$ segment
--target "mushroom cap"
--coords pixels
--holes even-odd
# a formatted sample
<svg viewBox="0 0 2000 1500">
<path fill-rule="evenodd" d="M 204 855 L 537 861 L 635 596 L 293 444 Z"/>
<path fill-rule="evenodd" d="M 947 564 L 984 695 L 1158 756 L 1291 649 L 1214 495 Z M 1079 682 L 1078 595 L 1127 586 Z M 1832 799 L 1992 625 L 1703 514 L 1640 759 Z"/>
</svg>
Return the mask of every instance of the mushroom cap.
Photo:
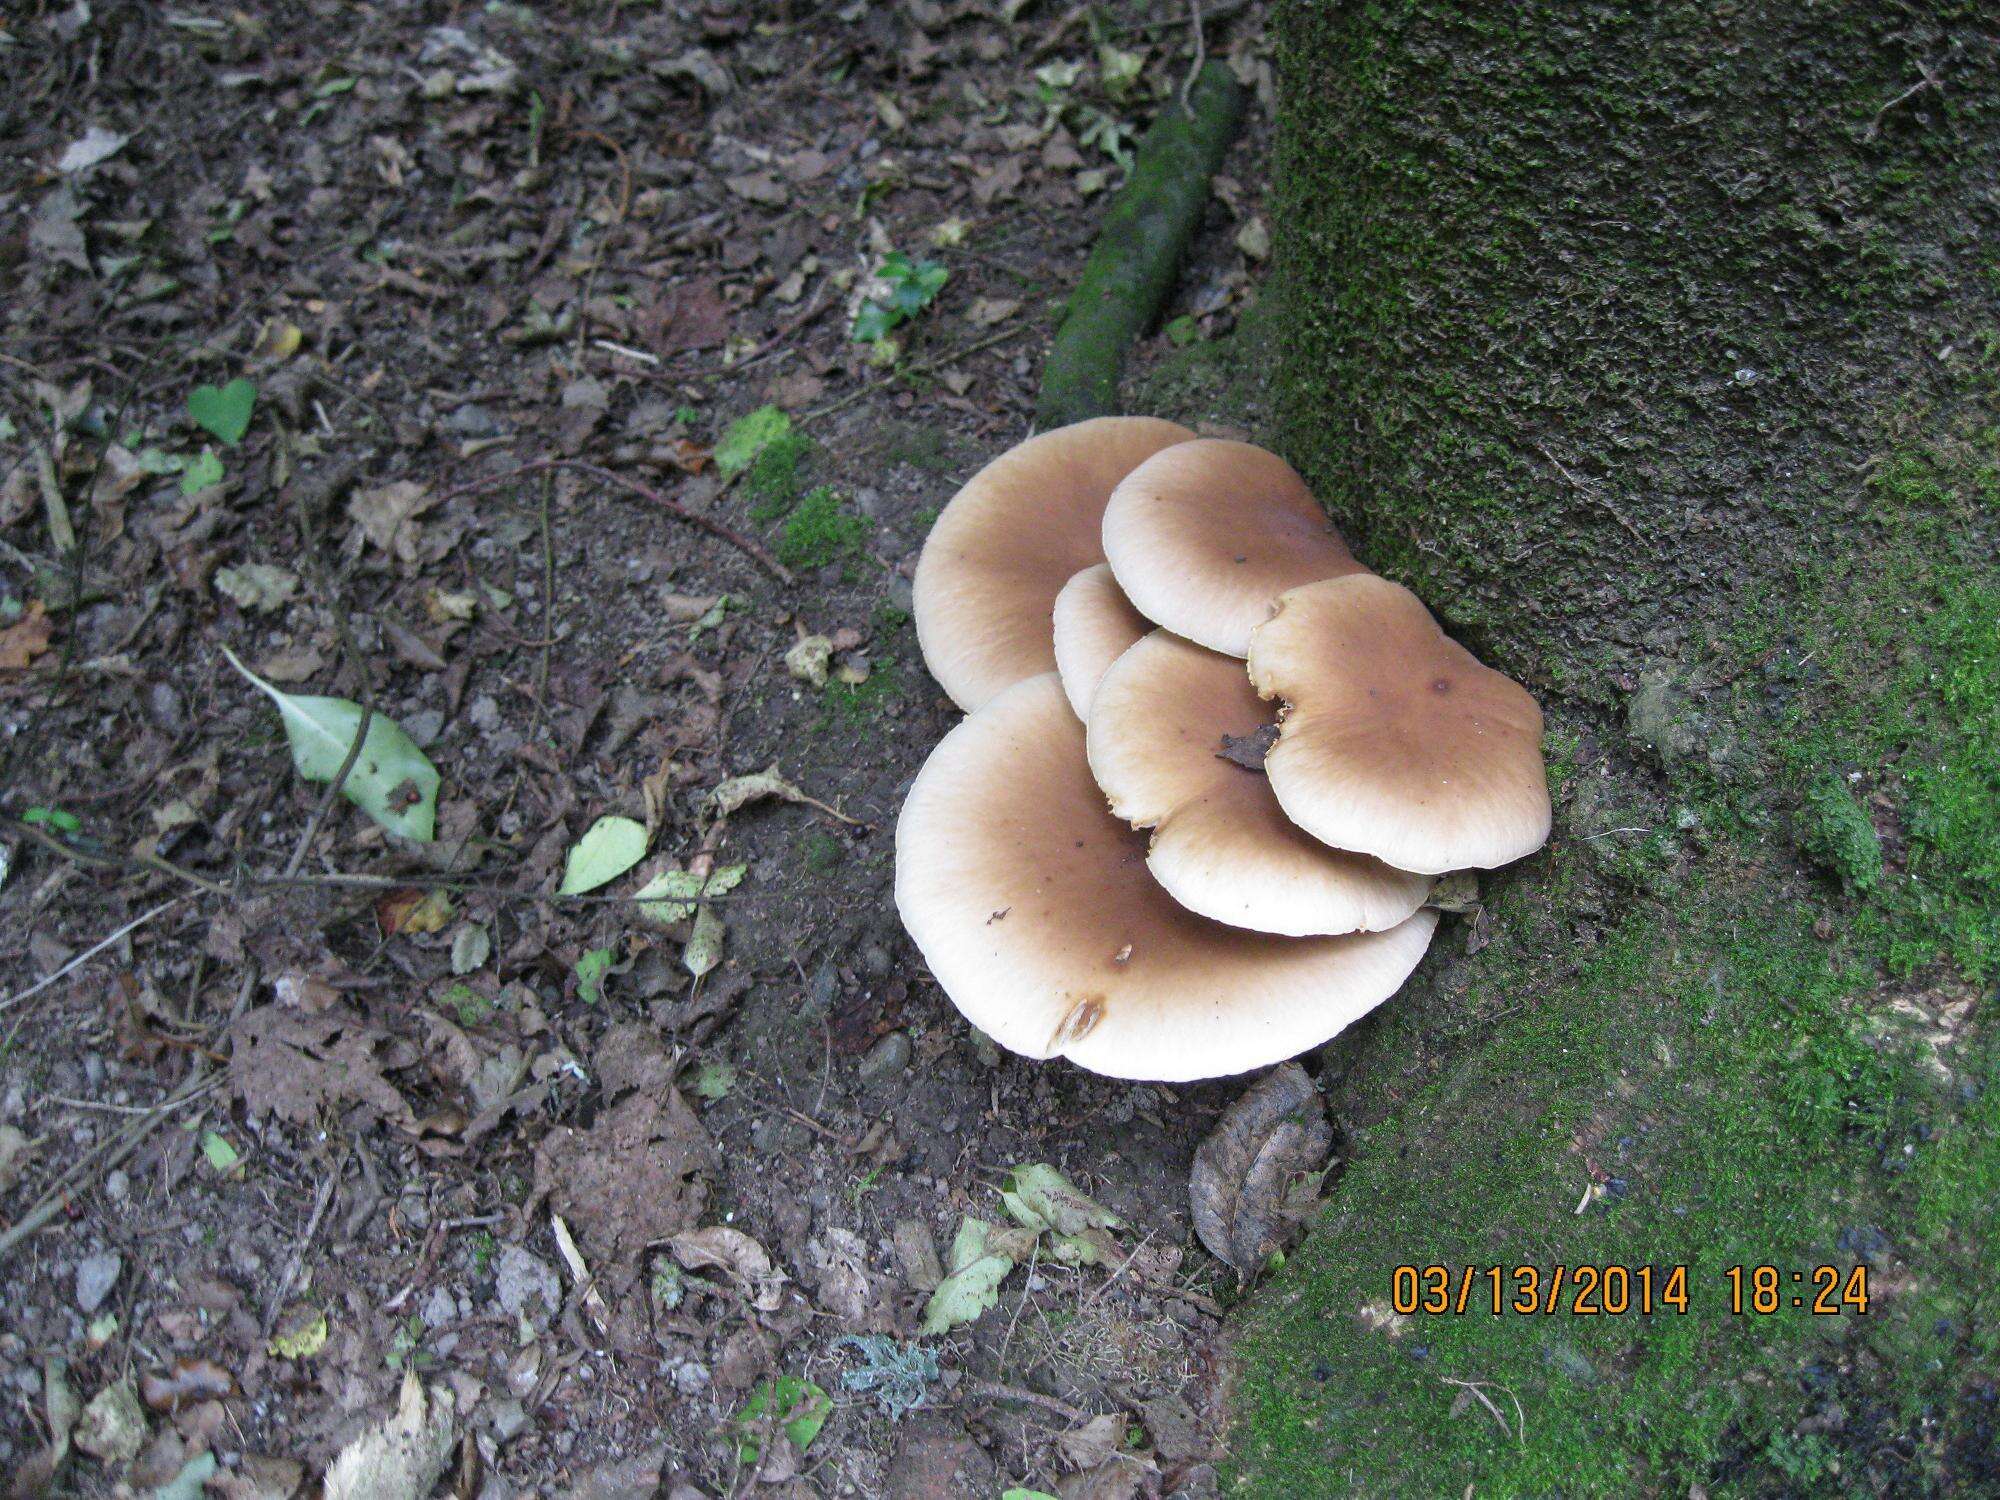
<svg viewBox="0 0 2000 1500">
<path fill-rule="evenodd" d="M 1433 874 L 1506 864 L 1539 848 L 1551 829 L 1551 808 L 1541 750 L 1542 714 L 1534 698 L 1515 681 L 1483 665 L 1445 634 L 1411 591 L 1372 574 L 1314 583 L 1281 596 L 1274 617 L 1252 635 L 1248 671 L 1258 693 L 1290 705 L 1264 766 L 1272 789 L 1288 818 L 1325 843 L 1374 855 L 1397 868 Z"/>
<path fill-rule="evenodd" d="M 1155 827 L 1147 859 L 1153 876 L 1179 903 L 1204 916 L 1238 927 L 1295 936 L 1386 930 L 1410 918 L 1428 897 L 1432 880 L 1320 842 L 1286 819 L 1263 771 L 1244 767 L 1221 755 L 1223 736 L 1248 737 L 1269 729 L 1275 716 L 1254 690 L 1240 662 L 1157 630 L 1127 650 L 1103 676 L 1092 705 L 1086 736 L 1090 767 L 1114 814 L 1139 827 Z"/>
<path fill-rule="evenodd" d="M 1103 551 L 1130 602 L 1155 623 L 1210 649 L 1241 659 L 1248 654 L 1250 632 L 1268 617 L 1273 599 L 1290 588 L 1328 578 L 1364 572 L 1298 474 L 1281 458 L 1249 443 L 1201 438 L 1156 454 L 1134 469 L 1116 486 L 1103 518 Z"/>
<path fill-rule="evenodd" d="M 1110 665 L 1153 628 L 1129 602 L 1118 587 L 1107 564 L 1100 563 L 1074 574 L 1058 595 L 1053 606 L 1054 654 L 1064 692 L 1079 719 L 1087 718 L 1097 685 Z"/>
<path fill-rule="evenodd" d="M 1273 938 L 1216 923 L 1183 909 L 1146 873 L 1143 841 L 1108 813 L 1085 759 L 1085 736 L 1053 673 L 1016 684 L 962 722 L 939 743 L 909 791 L 896 832 L 896 898 L 901 917 L 940 985 L 967 1019 L 1009 1049 L 1037 1058 L 1061 1055 L 1092 1071 L 1120 1077 L 1180 1081 L 1240 1072 L 1289 1057 L 1330 1037 L 1393 993 L 1419 961 L 1435 928 L 1436 913 L 1424 910 L 1390 932 L 1307 938 Z"/>
<path fill-rule="evenodd" d="M 913 586 L 913 610 L 920 648 L 933 675 L 958 705 L 969 712 L 1007 686 L 1054 668 L 1051 619 L 1055 596 L 1077 571 L 1104 560 L 1100 530 L 1104 507 L 1113 487 L 1142 461 L 1194 435 L 1178 424 L 1140 416 L 1090 419 L 1031 437 L 991 461 L 960 489 L 939 516 L 920 555 Z"/>
</svg>

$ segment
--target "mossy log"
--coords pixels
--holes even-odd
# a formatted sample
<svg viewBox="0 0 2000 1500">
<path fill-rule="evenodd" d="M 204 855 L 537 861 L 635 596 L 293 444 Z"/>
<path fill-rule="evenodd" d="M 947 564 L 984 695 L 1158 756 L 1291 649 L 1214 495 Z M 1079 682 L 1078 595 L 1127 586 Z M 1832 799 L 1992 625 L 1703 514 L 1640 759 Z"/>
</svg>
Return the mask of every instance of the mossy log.
<svg viewBox="0 0 2000 1500">
<path fill-rule="evenodd" d="M 1129 346 L 1151 327 L 1172 288 L 1189 241 L 1201 219 L 1212 176 L 1239 127 L 1246 95 L 1226 66 L 1210 62 L 1198 75 L 1184 109 L 1179 99 L 1168 100 L 1138 147 L 1130 176 L 1110 205 L 1077 287 L 1068 302 L 1044 368 L 1038 407 L 1038 423 L 1050 427 L 1117 411 L 1120 372 Z"/>
</svg>

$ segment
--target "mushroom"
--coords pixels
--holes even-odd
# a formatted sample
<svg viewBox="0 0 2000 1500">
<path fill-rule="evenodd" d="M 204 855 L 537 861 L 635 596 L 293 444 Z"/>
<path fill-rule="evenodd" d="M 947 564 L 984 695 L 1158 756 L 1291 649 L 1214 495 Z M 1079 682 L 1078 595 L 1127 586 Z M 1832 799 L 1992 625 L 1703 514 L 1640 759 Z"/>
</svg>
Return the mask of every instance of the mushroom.
<svg viewBox="0 0 2000 1500">
<path fill-rule="evenodd" d="M 1537 849 L 1550 833 L 1551 809 L 1541 751 L 1542 714 L 1531 694 L 1448 638 L 1416 596 L 1400 585 L 1366 574 L 1327 580 L 1289 591 L 1277 599 L 1275 615 L 1250 638 L 1249 675 L 1258 693 L 1289 705 L 1280 722 L 1280 738 L 1264 761 L 1270 787 L 1287 817 L 1323 843 L 1372 855 L 1397 868 L 1431 874 L 1505 864 Z"/>
<path fill-rule="evenodd" d="M 1009 1049 L 1037 1058 L 1062 1055 L 1093 1071 L 1120 1077 L 1180 1081 L 1240 1072 L 1290 1057 L 1332 1036 L 1392 994 L 1422 957 L 1438 917 L 1427 909 L 1387 932 L 1304 938 L 1272 937 L 1214 923 L 1179 906 L 1145 870 L 1143 841 L 1108 813 L 1086 762 L 1084 733 L 1052 672 L 1009 687 L 953 729 L 935 749 L 909 791 L 896 833 L 896 899 L 902 919 L 942 988 L 970 1021 Z"/>
<path fill-rule="evenodd" d="M 1108 667 L 1150 630 L 1152 625 L 1127 601 L 1106 564 L 1100 563 L 1075 574 L 1057 595 L 1053 609 L 1053 651 L 1064 691 L 1079 719 L 1087 718 L 1093 694 Z"/>
<path fill-rule="evenodd" d="M 1194 435 L 1176 424 L 1152 418 L 1109 417 L 1088 420 L 1031 437 L 986 465 L 947 503 L 923 548 L 914 577 L 913 610 L 921 650 L 933 675 L 961 708 L 970 711 L 1015 682 L 1054 668 L 1051 619 L 1056 594 L 1077 571 L 1104 560 L 1100 530 L 1104 507 L 1114 487 L 1143 460 Z"/>
<path fill-rule="evenodd" d="M 1179 904 L 1214 920 L 1259 931 L 1297 936 L 1385 930 L 1409 919 L 1428 898 L 1431 880 L 1319 842 L 1285 817 L 1260 764 L 1274 720 L 1238 661 L 1157 630 L 1126 651 L 1103 676 L 1090 710 L 1087 737 L 1088 763 L 1114 814 L 1137 827 L 1154 827 L 1146 862 L 1154 877 Z"/>
<path fill-rule="evenodd" d="M 1155 623 L 1201 645 L 1239 659 L 1248 654 L 1250 632 L 1268 617 L 1273 599 L 1290 588 L 1328 578 L 1364 572 L 1297 473 L 1283 459 L 1249 443 L 1202 438 L 1155 454 L 1128 474 L 1114 490 L 1103 518 L 1103 549 L 1118 582 L 1134 606 Z"/>
</svg>

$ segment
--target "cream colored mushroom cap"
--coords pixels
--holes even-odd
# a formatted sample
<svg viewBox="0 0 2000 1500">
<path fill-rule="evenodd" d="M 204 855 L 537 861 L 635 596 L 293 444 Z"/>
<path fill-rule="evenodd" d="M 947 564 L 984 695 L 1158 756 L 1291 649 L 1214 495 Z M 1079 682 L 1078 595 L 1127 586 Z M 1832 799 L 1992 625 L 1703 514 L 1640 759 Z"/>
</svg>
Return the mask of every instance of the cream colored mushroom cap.
<svg viewBox="0 0 2000 1500">
<path fill-rule="evenodd" d="M 1237 765 L 1221 755 L 1223 736 L 1247 738 L 1271 727 L 1274 713 L 1255 693 L 1241 662 L 1157 630 L 1127 650 L 1101 679 L 1087 724 L 1089 765 L 1114 814 L 1139 827 L 1154 827 L 1147 860 L 1152 874 L 1179 903 L 1204 916 L 1235 926 L 1293 936 L 1386 930 L 1410 918 L 1428 897 L 1432 880 L 1317 841 L 1285 817 L 1263 771 Z"/>
<path fill-rule="evenodd" d="M 1275 616 L 1252 635 L 1248 669 L 1257 692 L 1290 705 L 1264 768 L 1286 816 L 1323 842 L 1373 855 L 1398 868 L 1430 873 L 1504 865 L 1537 849 L 1548 837 L 1552 816 L 1541 749 L 1542 715 L 1533 697 L 1515 681 L 1483 665 L 1444 633 L 1413 593 L 1380 577 L 1365 574 L 1308 585 L 1280 597 Z"/>
<path fill-rule="evenodd" d="M 1104 513 L 1103 550 L 1122 589 L 1143 615 L 1176 634 L 1238 659 L 1247 655 L 1251 630 L 1268 618 L 1272 600 L 1291 587 L 1363 571 L 1297 473 L 1280 457 L 1245 442 L 1202 438 L 1152 456 L 1119 482 Z"/>
<path fill-rule="evenodd" d="M 1107 564 L 1097 564 L 1074 575 L 1058 594 L 1053 608 L 1054 654 L 1064 691 L 1079 720 L 1087 717 L 1098 682 L 1113 662 L 1152 629 L 1151 623 L 1132 606 L 1117 585 Z"/>
<path fill-rule="evenodd" d="M 1390 932 L 1314 938 L 1276 938 L 1214 923 L 1179 906 L 1145 870 L 1143 841 L 1108 813 L 1085 760 L 1085 735 L 1052 672 L 1011 687 L 954 728 L 935 749 L 907 795 L 896 833 L 896 898 L 901 917 L 942 988 L 968 1020 L 1009 1049 L 1037 1058 L 1061 1055 L 1092 1071 L 1122 1077 L 1176 1082 L 1240 1072 L 1288 1058 L 1332 1036 L 1395 992 L 1428 946 L 1437 914 L 1425 910 Z"/>
<path fill-rule="evenodd" d="M 1104 560 L 1100 530 L 1104 507 L 1115 485 L 1143 460 L 1194 435 L 1178 424 L 1142 417 L 1105 417 L 1080 422 L 1031 437 L 990 462 L 960 489 L 938 517 L 920 555 L 913 586 L 913 610 L 920 648 L 933 675 L 957 705 L 969 712 L 1013 682 L 1054 669 L 1051 614 L 1058 593 L 1075 572 Z"/>
</svg>

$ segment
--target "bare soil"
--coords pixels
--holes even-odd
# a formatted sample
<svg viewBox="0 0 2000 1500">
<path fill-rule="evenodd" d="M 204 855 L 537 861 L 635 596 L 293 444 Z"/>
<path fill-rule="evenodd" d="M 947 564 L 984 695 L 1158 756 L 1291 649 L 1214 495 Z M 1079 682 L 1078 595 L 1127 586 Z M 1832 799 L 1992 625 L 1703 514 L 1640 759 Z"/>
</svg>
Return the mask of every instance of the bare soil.
<svg viewBox="0 0 2000 1500">
<path fill-rule="evenodd" d="M 1105 197 L 1083 174 L 1115 164 L 1046 107 L 1036 69 L 1081 61 L 1074 99 L 1137 126 L 1187 69 L 1187 25 L 1138 6 L 777 7 L 52 4 L 31 0 L 0 23 L 0 625 L 0 911 L 0 1174 L 1 1263 L 0 1468 L 23 1493 L 146 1494 L 214 1454 L 211 1494 L 309 1494 L 327 1460 L 389 1413 L 409 1369 L 450 1400 L 459 1495 L 996 1495 L 1011 1483 L 1099 1496 L 1212 1491 L 1222 1271 L 1191 1238 L 1185 1184 L 1191 1154 L 1234 1088 L 1134 1086 L 999 1054 L 968 1032 L 902 936 L 890 895 L 898 798 L 954 715 L 924 673 L 907 620 L 908 579 L 930 519 L 967 474 L 1027 432 L 1040 352 Z M 1008 1279 L 996 1310 L 940 1341 L 922 1407 L 899 1418 L 842 1379 L 863 1363 L 848 1335 L 912 1336 L 927 1288 L 916 1240 L 944 1254 L 963 1215 L 1000 1218 L 993 1185 L 1022 1162 L 1051 1162 L 1126 1219 L 1133 1274 L 1040 1263 Z M 229 666 L 224 646 L 289 692 L 363 699 L 410 730 L 443 775 L 436 843 L 412 847 L 295 775 L 273 707 Z M 635 922 L 628 878 L 587 899 L 555 901 L 567 850 L 607 813 L 649 824 L 650 859 L 749 866 L 726 898 L 724 963 L 695 983 L 680 960 L 687 929 Z M 1267 86 L 1184 282 L 1179 335 L 1222 335 L 1252 295 Z M 849 524 L 822 538 L 720 476 L 708 450 L 736 417 L 772 402 L 810 439 L 797 488 L 830 485 Z M 856 294 L 890 248 L 944 263 L 951 280 L 884 364 L 849 336 Z M 761 1476 L 728 1426 L 775 1373 L 809 1377 L 834 1396 L 834 1415 L 803 1453 L 765 1432 Z M 130 1377 L 142 1430 L 85 1445 L 45 1484 L 52 1383 L 85 1402 Z M 672 1268 L 674 1234 L 722 1225 L 753 1237 L 783 1282 Z M 189 420 L 189 392 L 242 376 L 259 389 L 248 433 L 229 446 Z M 764 800 L 715 822 L 706 799 L 724 779 L 772 767 L 825 807 Z M 817 632 L 856 681 L 819 688 L 787 671 L 787 649 Z M 1144 1428 L 1130 1456 L 1109 1459 L 1073 1435 L 1103 1413 Z M 1258 65 L 1257 12 L 1211 23 L 1206 48 Z M 1141 55 L 1136 93 L 1103 91 L 1099 43 Z M 791 583 L 661 498 L 792 560 Z M 183 470 L 208 448 L 225 474 L 190 490 Z M 566 1266 L 555 1218 L 572 1231 L 587 1283 Z"/>
</svg>

